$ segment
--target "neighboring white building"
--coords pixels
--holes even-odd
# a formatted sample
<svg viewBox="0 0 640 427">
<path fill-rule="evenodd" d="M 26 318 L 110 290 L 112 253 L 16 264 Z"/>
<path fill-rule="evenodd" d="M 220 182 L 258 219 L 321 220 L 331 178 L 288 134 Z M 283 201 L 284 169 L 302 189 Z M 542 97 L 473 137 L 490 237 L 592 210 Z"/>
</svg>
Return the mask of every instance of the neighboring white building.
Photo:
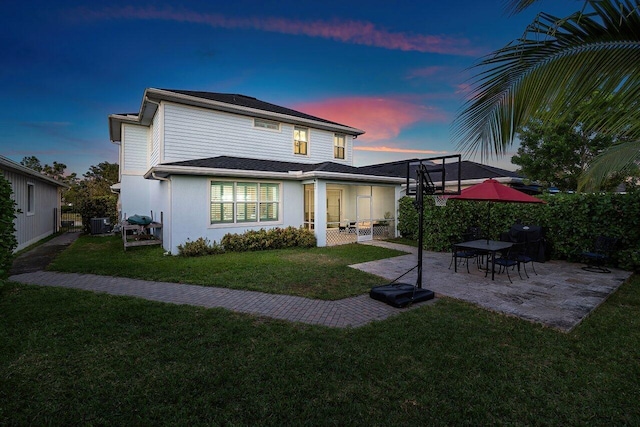
<svg viewBox="0 0 640 427">
<path fill-rule="evenodd" d="M 67 185 L 25 167 L 5 157 L 0 156 L 0 172 L 12 184 L 13 197 L 16 202 L 19 211 L 14 222 L 16 230 L 16 237 L 18 245 L 15 251 L 20 250 L 58 231 L 60 226 L 61 192 Z"/>
<path fill-rule="evenodd" d="M 148 88 L 145 92 L 139 111 L 132 114 L 109 115 L 110 140 L 120 146 L 120 178 L 119 187 L 121 216 L 152 215 L 157 222 L 163 213 L 163 248 L 175 255 L 179 244 L 202 237 L 218 241 L 227 233 L 241 233 L 253 229 L 294 226 L 304 226 L 314 230 L 319 246 L 372 239 L 376 235 L 397 236 L 396 218 L 401 190 L 405 178 L 383 171 L 353 167 L 353 140 L 364 131 L 241 95 Z"/>
</svg>

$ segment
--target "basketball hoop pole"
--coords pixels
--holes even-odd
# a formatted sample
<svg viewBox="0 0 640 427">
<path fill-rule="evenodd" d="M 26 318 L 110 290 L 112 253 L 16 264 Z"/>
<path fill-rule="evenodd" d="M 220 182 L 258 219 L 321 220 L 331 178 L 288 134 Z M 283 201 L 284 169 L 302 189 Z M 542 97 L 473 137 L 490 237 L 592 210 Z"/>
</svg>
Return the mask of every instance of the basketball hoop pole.
<svg viewBox="0 0 640 427">
<path fill-rule="evenodd" d="M 447 194 L 445 186 L 446 175 L 445 172 L 445 159 L 453 158 L 457 159 L 458 167 L 458 185 L 457 194 L 460 194 L 460 189 L 461 155 L 450 155 L 428 160 L 442 160 L 441 169 L 441 187 L 439 190 L 431 178 L 428 170 L 425 164 L 426 160 L 421 160 L 416 170 L 416 178 L 417 186 L 415 195 L 416 197 L 416 207 L 418 210 L 418 258 L 416 288 L 422 288 L 423 255 L 424 227 L 424 198 L 426 194 L 430 196 L 439 194 L 443 195 Z M 407 185 L 407 189 L 409 189 L 410 164 L 408 164 Z"/>
<path fill-rule="evenodd" d="M 433 185 L 427 185 L 430 184 L 426 181 L 429 177 L 427 170 L 422 165 L 417 170 L 417 186 L 416 203 L 419 215 L 418 216 L 419 223 L 418 230 L 418 257 L 417 274 L 416 287 L 421 289 L 422 287 L 423 253 L 424 216 L 424 198 L 425 192 L 433 193 Z"/>
<path fill-rule="evenodd" d="M 423 222 L 424 216 L 424 200 L 423 181 L 422 172 L 419 168 L 418 173 L 418 177 L 419 181 L 418 187 L 418 191 L 416 195 L 417 199 L 417 207 L 419 212 L 418 219 L 419 217 L 418 238 L 418 262 L 416 288 L 422 288 L 423 249 L 423 238 L 424 226 Z"/>
</svg>

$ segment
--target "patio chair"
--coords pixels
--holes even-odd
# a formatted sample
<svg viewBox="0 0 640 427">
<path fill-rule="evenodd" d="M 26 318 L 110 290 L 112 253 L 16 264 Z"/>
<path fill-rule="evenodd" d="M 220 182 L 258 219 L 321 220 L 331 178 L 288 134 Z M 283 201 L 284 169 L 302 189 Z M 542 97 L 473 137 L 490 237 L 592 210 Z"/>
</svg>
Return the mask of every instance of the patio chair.
<svg viewBox="0 0 640 427">
<path fill-rule="evenodd" d="M 463 239 L 464 241 L 468 241 L 477 240 L 485 238 L 483 231 L 480 227 L 468 227 L 466 231 L 463 234 Z"/>
<path fill-rule="evenodd" d="M 607 262 L 617 243 L 618 239 L 612 237 L 600 235 L 595 240 L 593 249 L 590 251 L 581 252 L 581 256 L 585 261 L 587 265 L 581 268 L 584 270 L 590 272 L 603 273 L 610 273 L 611 271 L 605 267 L 605 263 Z"/>
<path fill-rule="evenodd" d="M 522 279 L 520 271 L 520 263 L 518 260 L 518 249 L 514 247 L 518 245 L 514 245 L 513 247 L 508 249 L 506 253 L 495 259 L 494 262 L 495 266 L 499 266 L 498 274 L 499 273 L 506 271 L 510 283 L 513 283 L 510 277 L 509 270 L 517 267 L 519 277 Z"/>
<path fill-rule="evenodd" d="M 531 263 L 532 270 L 536 276 L 537 274 L 535 267 L 534 262 L 538 253 L 541 240 L 536 240 L 528 242 L 514 245 L 516 255 L 516 259 L 519 263 L 523 265 L 523 269 L 527 278 L 529 277 L 526 267 L 526 263 Z"/>
<path fill-rule="evenodd" d="M 468 273 L 470 273 L 469 266 L 469 260 L 477 258 L 477 251 L 466 249 L 456 248 L 455 244 L 459 241 L 454 235 L 449 238 L 451 250 L 451 259 L 449 267 L 450 270 L 454 262 L 460 262 L 460 260 L 464 260 Z"/>
</svg>

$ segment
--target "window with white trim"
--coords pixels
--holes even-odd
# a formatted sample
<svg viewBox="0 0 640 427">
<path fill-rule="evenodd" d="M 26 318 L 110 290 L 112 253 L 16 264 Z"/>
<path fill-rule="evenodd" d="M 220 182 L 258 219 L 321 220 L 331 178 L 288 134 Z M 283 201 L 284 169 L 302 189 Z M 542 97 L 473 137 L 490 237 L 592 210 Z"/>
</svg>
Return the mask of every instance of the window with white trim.
<svg viewBox="0 0 640 427">
<path fill-rule="evenodd" d="M 239 182 L 229 182 L 211 181 L 211 187 L 210 224 L 220 224 L 274 222 L 279 221 L 280 195 L 280 184 L 274 183 Z"/>
<path fill-rule="evenodd" d="M 31 183 L 27 183 L 27 207 L 26 211 L 27 215 L 34 215 L 35 213 L 35 184 Z"/>
<path fill-rule="evenodd" d="M 295 126 L 294 129 L 294 154 L 304 155 L 308 155 L 309 130 L 310 129 L 306 128 Z"/>
<path fill-rule="evenodd" d="M 275 130 L 279 131 L 280 129 L 280 123 L 273 121 L 263 119 L 255 118 L 254 121 L 254 127 L 258 128 L 262 128 L 271 130 Z"/>
<path fill-rule="evenodd" d="M 345 135 L 341 134 L 334 134 L 334 158 L 337 159 L 345 159 Z"/>
</svg>

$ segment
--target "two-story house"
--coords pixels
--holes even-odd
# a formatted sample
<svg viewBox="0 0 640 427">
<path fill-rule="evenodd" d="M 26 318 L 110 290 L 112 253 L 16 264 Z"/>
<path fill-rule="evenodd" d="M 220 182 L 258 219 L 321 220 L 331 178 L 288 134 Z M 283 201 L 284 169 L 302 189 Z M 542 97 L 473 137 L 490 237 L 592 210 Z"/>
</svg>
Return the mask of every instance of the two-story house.
<svg viewBox="0 0 640 427">
<path fill-rule="evenodd" d="M 175 255 L 179 244 L 202 237 L 218 242 L 227 233 L 240 233 L 253 229 L 294 226 L 313 228 L 319 246 L 372 239 L 375 235 L 396 236 L 396 218 L 403 179 L 386 171 L 353 167 L 353 141 L 364 131 L 242 95 L 149 88 L 145 91 L 139 112 L 109 115 L 110 140 L 120 147 L 120 203 L 122 216 L 145 215 L 163 213 L 163 247 Z"/>
</svg>

